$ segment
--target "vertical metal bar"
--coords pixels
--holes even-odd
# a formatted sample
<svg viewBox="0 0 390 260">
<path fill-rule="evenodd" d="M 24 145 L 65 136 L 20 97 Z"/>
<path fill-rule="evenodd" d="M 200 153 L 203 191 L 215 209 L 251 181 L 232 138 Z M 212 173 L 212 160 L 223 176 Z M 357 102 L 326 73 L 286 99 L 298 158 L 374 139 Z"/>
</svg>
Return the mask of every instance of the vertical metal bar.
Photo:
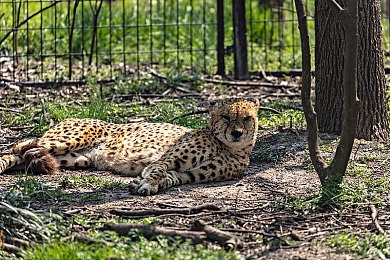
<svg viewBox="0 0 390 260">
<path fill-rule="evenodd" d="M 40 77 L 41 80 L 43 76 L 43 15 L 41 11 L 40 15 Z M 43 0 L 40 1 L 40 7 L 42 11 L 43 8 Z"/>
<path fill-rule="evenodd" d="M 233 20 L 234 54 L 234 64 L 235 78 L 239 80 L 245 80 L 249 78 L 248 64 L 247 53 L 246 25 L 245 8 L 245 0 L 232 0 L 233 4 Z"/>
<path fill-rule="evenodd" d="M 189 25 L 190 43 L 190 65 L 192 71 L 193 69 L 193 6 L 193 0 L 190 0 L 190 14 Z"/>
<path fill-rule="evenodd" d="M 299 26 L 295 24 L 296 18 L 296 16 L 294 15 L 291 22 L 292 32 L 292 41 L 293 47 L 292 45 L 293 59 L 293 68 L 289 68 L 291 69 L 295 69 L 297 64 L 296 59 L 295 57 L 297 56 L 296 54 L 297 50 L 296 45 L 296 39 L 295 35 L 298 35 L 299 35 L 299 32 L 296 34 L 295 31 L 296 26 Z M 293 0 L 291 0 L 291 6 L 295 6 Z M 307 12 L 307 2 L 306 4 L 306 14 Z"/>
<path fill-rule="evenodd" d="M 29 26 L 29 21 L 27 21 L 26 26 L 26 46 L 27 44 L 26 51 L 26 66 L 25 75 L 27 76 L 26 81 L 28 81 L 29 61 L 30 53 L 29 48 L 30 50 L 30 39 L 29 35 L 30 29 L 29 31 L 30 24 Z M 26 3 L 27 3 L 26 10 L 26 17 L 29 17 L 29 0 L 27 0 Z M 14 71 L 14 79 L 15 77 L 15 69 Z"/>
<path fill-rule="evenodd" d="M 57 5 L 54 5 L 54 67 L 55 79 L 59 78 L 58 77 L 57 64 Z"/>
<path fill-rule="evenodd" d="M 262 21 L 263 27 L 263 31 L 262 35 L 263 37 L 262 39 L 263 47 L 265 54 L 265 63 L 267 67 L 268 65 L 268 52 L 271 47 L 268 44 L 267 38 L 268 40 L 267 31 L 268 30 L 267 25 L 269 23 L 265 22 L 268 20 L 266 13 L 267 12 L 263 12 L 263 17 Z"/>
<path fill-rule="evenodd" d="M 14 67 L 17 63 L 16 57 L 15 52 L 16 54 L 15 45 L 15 33 L 13 33 L 12 36 L 12 42 L 13 40 L 12 49 L 12 59 L 13 65 Z M 12 27 L 15 28 L 16 26 L 16 7 L 15 9 L 16 1 L 14 0 L 12 2 Z M 12 78 L 15 82 L 16 81 L 15 76 L 15 70 L 16 69 L 12 70 Z M 28 31 L 26 31 L 27 39 L 27 47 L 28 45 Z M 28 15 L 28 7 L 27 9 L 27 17 Z M 26 52 L 28 56 L 28 51 L 26 51 Z M 28 4 L 28 0 L 27 0 L 27 4 Z M 27 21 L 27 25 L 28 27 L 28 23 Z"/>
<path fill-rule="evenodd" d="M 109 9 L 109 58 L 110 74 L 110 78 L 113 78 L 113 70 L 112 53 L 112 1 L 108 1 Z"/>
<path fill-rule="evenodd" d="M 218 0 L 217 3 L 217 71 L 217 75 L 225 76 L 225 60 L 224 58 L 225 54 L 224 43 L 225 39 L 224 26 L 224 0 Z"/>
<path fill-rule="evenodd" d="M 167 40 L 166 23 L 167 16 L 166 11 L 166 1 L 168 0 L 163 0 L 163 43 L 164 41 L 163 50 L 163 63 L 165 68 L 167 64 L 166 61 L 166 44 Z"/>
<path fill-rule="evenodd" d="M 253 41 L 253 15 L 252 0 L 250 0 L 249 3 L 249 14 L 250 20 L 249 18 L 250 35 L 249 37 L 250 41 L 250 60 L 251 68 L 253 71 L 254 67 L 254 60 L 253 56 L 254 50 Z"/>
<path fill-rule="evenodd" d="M 82 1 L 81 17 L 81 37 L 83 44 L 85 41 L 84 22 L 84 1 Z M 85 56 L 86 52 L 85 51 L 84 46 L 81 46 L 81 51 L 82 67 L 82 71 L 83 71 L 82 75 L 82 79 L 85 79 L 86 75 L 85 70 L 86 66 L 85 61 Z"/>
<path fill-rule="evenodd" d="M 122 41 L 123 59 L 123 71 L 125 77 L 127 72 L 126 69 L 126 23 L 125 0 L 122 0 Z"/>
<path fill-rule="evenodd" d="M 153 15 L 153 5 L 152 1 L 154 0 L 150 0 L 149 3 L 149 14 L 150 18 L 149 21 L 149 32 L 150 50 L 150 67 L 154 66 L 153 65 L 153 23 L 152 19 Z"/>
<path fill-rule="evenodd" d="M 96 32 L 95 37 L 96 37 L 95 44 L 95 60 L 96 66 L 95 64 L 96 70 L 96 74 L 100 73 L 99 72 L 99 48 L 98 50 L 99 34 L 98 32 L 99 28 L 98 23 L 100 8 L 99 9 L 97 2 L 96 5 L 96 24 L 95 22 L 96 29 L 95 27 Z M 102 0 L 96 0 L 96 2 L 99 1 L 104 1 Z"/>
<path fill-rule="evenodd" d="M 278 10 L 277 14 L 278 18 L 278 40 L 279 56 L 278 61 L 279 59 L 279 70 L 282 70 L 283 59 L 282 59 L 284 51 L 283 32 L 283 26 L 284 20 L 283 22 L 283 17 L 281 17 L 281 12 L 279 5 L 277 5 Z"/>
<path fill-rule="evenodd" d="M 70 1 L 68 1 L 67 19 L 66 18 L 68 33 L 68 53 L 68 75 L 69 79 L 72 79 L 72 37 L 70 13 Z"/>
<path fill-rule="evenodd" d="M 203 54 L 204 52 L 203 59 L 203 72 L 205 72 L 207 71 L 206 64 L 207 47 L 206 38 L 207 37 L 206 30 L 206 0 L 203 0 L 203 8 L 202 12 L 203 12 L 202 16 L 203 36 Z"/>
<path fill-rule="evenodd" d="M 67 9 L 68 15 L 68 46 L 69 44 L 68 53 L 69 56 L 68 61 L 68 75 L 69 79 L 72 79 L 72 73 L 73 55 L 73 41 L 74 27 L 76 15 L 77 5 L 77 0 L 76 0 L 75 4 L 74 4 L 72 13 L 73 15 L 71 20 L 70 16 L 71 10 L 70 0 L 68 3 L 68 11 Z"/>
<path fill-rule="evenodd" d="M 176 44 L 177 48 L 176 52 L 177 58 L 177 68 L 175 69 L 179 69 L 180 67 L 180 52 L 179 35 L 180 31 L 179 24 L 179 0 L 177 0 L 176 3 Z"/>
<path fill-rule="evenodd" d="M 139 76 L 140 62 L 140 51 L 139 44 L 140 40 L 139 29 L 139 17 L 140 13 L 139 8 L 139 0 L 136 1 L 136 6 L 137 12 L 136 10 L 137 15 L 136 22 L 136 37 L 137 35 L 136 44 L 136 54 L 137 70 Z"/>
</svg>

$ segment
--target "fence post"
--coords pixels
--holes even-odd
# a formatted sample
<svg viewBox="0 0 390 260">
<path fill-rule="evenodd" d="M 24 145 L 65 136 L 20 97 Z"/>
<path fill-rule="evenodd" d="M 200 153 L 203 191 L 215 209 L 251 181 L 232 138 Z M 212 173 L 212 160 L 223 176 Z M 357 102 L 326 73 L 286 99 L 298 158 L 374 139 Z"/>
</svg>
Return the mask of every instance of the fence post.
<svg viewBox="0 0 390 260">
<path fill-rule="evenodd" d="M 217 3 L 217 59 L 218 65 L 217 63 L 218 68 L 216 74 L 218 75 L 225 76 L 225 65 L 224 54 L 225 56 L 224 43 L 225 38 L 224 29 L 224 0 L 218 0 Z"/>
<path fill-rule="evenodd" d="M 245 5 L 245 0 L 232 0 L 233 8 L 233 17 L 234 51 L 234 64 L 235 78 L 239 80 L 245 80 L 249 78 L 248 64 L 247 49 L 246 28 Z"/>
</svg>

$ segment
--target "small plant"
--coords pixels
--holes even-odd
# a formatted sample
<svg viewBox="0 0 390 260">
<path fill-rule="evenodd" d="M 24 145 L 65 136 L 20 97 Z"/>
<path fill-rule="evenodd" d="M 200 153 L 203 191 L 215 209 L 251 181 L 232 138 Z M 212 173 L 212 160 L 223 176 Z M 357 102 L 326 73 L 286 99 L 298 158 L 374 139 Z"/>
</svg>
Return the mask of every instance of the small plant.
<svg viewBox="0 0 390 260">
<path fill-rule="evenodd" d="M 378 155 L 374 154 L 365 154 L 365 155 L 359 158 L 359 162 L 363 164 L 367 164 L 368 162 L 372 162 L 378 159 Z"/>
<path fill-rule="evenodd" d="M 19 206 L 34 200 L 40 200 L 44 198 L 55 199 L 67 196 L 63 193 L 61 189 L 57 188 L 50 187 L 33 177 L 25 176 L 24 177 L 20 177 L 14 187 L 12 188 L 6 193 L 5 198 L 10 201 L 15 205 Z"/>
<path fill-rule="evenodd" d="M 359 177 L 363 177 L 368 175 L 370 174 L 370 170 L 366 165 L 350 164 L 347 167 L 346 173 L 344 174 L 351 176 Z"/>
<path fill-rule="evenodd" d="M 142 224 L 149 225 L 156 225 L 160 222 L 159 221 L 156 217 L 148 217 L 144 218 L 140 221 L 142 221 Z"/>
<path fill-rule="evenodd" d="M 260 112 L 259 115 L 259 124 L 262 128 L 266 129 L 275 130 L 281 127 L 284 128 L 301 128 L 304 126 L 305 122 L 304 116 L 302 112 L 300 111 L 295 110 L 291 109 L 286 109 L 288 110 L 282 110 L 284 111 L 279 114 L 277 114 L 269 112 Z M 272 108 L 276 106 L 270 106 Z"/>
<path fill-rule="evenodd" d="M 297 197 L 299 196 L 287 196 L 284 201 L 280 200 L 279 199 L 279 204 L 283 207 L 287 208 L 291 210 L 310 211 L 311 212 L 320 209 L 319 202 L 321 198 L 321 196 L 320 192 L 316 193 L 316 194 L 309 196 Z"/>
<path fill-rule="evenodd" d="M 49 240 L 50 236 L 50 232 L 46 227 L 42 220 L 42 217 L 33 212 L 32 211 L 14 206 L 9 202 L 3 199 L 0 203 L 0 215 L 8 217 L 2 217 L 2 221 L 0 221 L 0 229 L 8 236 L 16 237 L 27 240 Z"/>
<path fill-rule="evenodd" d="M 266 149 L 262 146 L 261 146 L 258 151 L 253 152 L 251 155 L 252 158 L 258 160 L 262 162 L 277 162 L 282 160 L 287 154 L 288 153 L 286 148 L 282 147 L 283 148 L 270 149 Z"/>
<path fill-rule="evenodd" d="M 362 236 L 354 234 L 351 234 L 347 232 L 345 232 L 333 236 L 328 239 L 329 246 L 337 248 L 337 252 L 341 252 L 353 254 L 363 258 L 370 259 L 388 259 L 390 256 L 390 237 L 385 234 L 371 234 Z"/>
<path fill-rule="evenodd" d="M 90 118 L 103 120 L 108 121 L 118 109 L 116 105 L 112 102 L 104 100 L 100 98 L 91 96 L 89 101 L 78 106 L 73 105 L 71 106 L 63 104 L 58 105 L 53 103 L 47 103 L 46 106 L 47 110 L 51 116 L 58 122 L 63 120 L 67 118 Z"/>
<path fill-rule="evenodd" d="M 94 191 L 96 192 L 85 194 L 87 195 L 82 195 L 81 198 L 82 201 L 97 201 L 101 200 L 99 193 L 99 191 Z"/>
</svg>

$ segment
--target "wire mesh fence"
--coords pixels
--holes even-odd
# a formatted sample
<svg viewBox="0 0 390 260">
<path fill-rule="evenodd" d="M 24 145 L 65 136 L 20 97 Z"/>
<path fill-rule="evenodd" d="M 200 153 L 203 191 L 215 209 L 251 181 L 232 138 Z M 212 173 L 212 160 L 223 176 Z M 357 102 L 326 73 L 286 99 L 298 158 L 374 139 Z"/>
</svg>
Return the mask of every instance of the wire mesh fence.
<svg viewBox="0 0 390 260">
<path fill-rule="evenodd" d="M 140 68 L 147 66 L 155 66 L 167 71 L 180 71 L 189 70 L 194 73 L 203 74 L 211 74 L 217 72 L 217 31 L 218 13 L 216 1 L 207 0 L 46 0 L 0 0 L 0 58 L 1 82 L 15 82 L 24 83 L 84 81 L 102 79 L 107 80 L 127 77 L 138 72 Z M 301 59 L 299 34 L 293 0 L 248 0 L 246 4 L 246 20 L 249 70 L 253 71 L 260 70 L 288 70 L 299 68 Z M 223 46 L 227 73 L 233 72 L 233 58 L 232 51 L 233 41 L 232 6 L 231 1 L 225 1 L 223 9 L 224 31 L 225 37 Z M 314 47 L 314 1 L 306 1 L 309 18 L 309 27 L 312 31 L 311 41 Z M 384 48 L 388 48 L 390 44 L 389 18 L 384 16 Z"/>
</svg>

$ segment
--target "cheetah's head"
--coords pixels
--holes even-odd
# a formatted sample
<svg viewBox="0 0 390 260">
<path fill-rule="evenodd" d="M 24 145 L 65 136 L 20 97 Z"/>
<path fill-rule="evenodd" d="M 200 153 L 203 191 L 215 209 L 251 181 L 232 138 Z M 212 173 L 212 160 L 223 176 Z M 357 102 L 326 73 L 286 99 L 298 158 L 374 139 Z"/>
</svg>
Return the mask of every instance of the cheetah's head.
<svg viewBox="0 0 390 260">
<path fill-rule="evenodd" d="M 209 125 L 218 139 L 230 147 L 246 147 L 250 145 L 253 145 L 256 139 L 258 128 L 258 115 L 259 101 L 256 99 L 245 99 L 231 98 L 218 102 L 210 103 L 208 107 L 211 115 L 211 119 Z"/>
</svg>

